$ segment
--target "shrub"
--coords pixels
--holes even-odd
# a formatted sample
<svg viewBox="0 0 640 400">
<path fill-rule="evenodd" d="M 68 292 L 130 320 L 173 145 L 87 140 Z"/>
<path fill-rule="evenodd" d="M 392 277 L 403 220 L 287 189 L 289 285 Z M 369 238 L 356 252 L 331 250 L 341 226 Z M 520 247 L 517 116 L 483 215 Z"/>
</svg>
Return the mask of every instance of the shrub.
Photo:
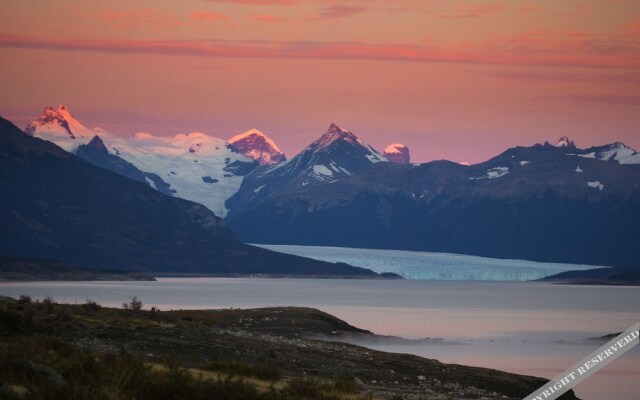
<svg viewBox="0 0 640 400">
<path fill-rule="evenodd" d="M 298 398 L 315 399 L 322 398 L 323 390 L 322 386 L 317 380 L 313 379 L 293 378 L 289 383 L 285 390 L 285 392 L 289 394 L 294 398 Z"/>
<path fill-rule="evenodd" d="M 337 392 L 342 393 L 358 393 L 358 386 L 354 379 L 352 379 L 345 377 L 338 377 L 334 383 L 334 388 Z"/>
<path fill-rule="evenodd" d="M 248 376 L 260 379 L 275 381 L 281 379 L 281 374 L 276 369 L 270 368 L 264 366 L 233 361 L 214 360 L 209 363 L 206 368 L 210 370 L 217 371 L 231 375 Z"/>
<path fill-rule="evenodd" d="M 87 299 L 83 305 L 83 308 L 88 311 L 91 312 L 95 312 L 99 311 L 102 307 L 95 301 L 91 299 Z"/>
<path fill-rule="evenodd" d="M 143 305 L 142 301 L 137 298 L 137 296 L 135 296 L 131 298 L 129 303 L 123 303 L 122 307 L 126 310 L 139 311 L 142 309 Z"/>
<path fill-rule="evenodd" d="M 0 363 L 0 398 L 20 398 L 16 393 L 11 392 L 12 388 L 22 388 L 29 395 L 21 398 L 30 398 L 45 400 L 76 399 L 125 400 L 176 400 L 181 399 L 204 400 L 222 399 L 229 400 L 284 400 L 274 392 L 260 393 L 254 385 L 239 379 L 204 379 L 174 365 L 163 365 L 159 368 L 154 368 L 146 364 L 140 359 L 124 351 L 104 354 L 74 348 L 60 341 L 46 338 L 22 338 L 15 341 L 8 342 L 0 341 L 0 360 L 9 360 L 5 363 Z M 64 379 L 63 385 L 56 386 L 51 380 L 51 375 L 58 375 Z M 41 372 L 44 365 L 49 374 Z"/>
<path fill-rule="evenodd" d="M 30 296 L 26 295 L 21 295 L 18 300 L 18 303 L 23 304 L 30 304 L 32 303 L 32 299 Z"/>
<path fill-rule="evenodd" d="M 53 308 L 54 305 L 56 304 L 50 296 L 46 296 L 42 301 L 41 305 L 42 304 L 46 309 L 48 313 L 52 312 Z"/>
</svg>

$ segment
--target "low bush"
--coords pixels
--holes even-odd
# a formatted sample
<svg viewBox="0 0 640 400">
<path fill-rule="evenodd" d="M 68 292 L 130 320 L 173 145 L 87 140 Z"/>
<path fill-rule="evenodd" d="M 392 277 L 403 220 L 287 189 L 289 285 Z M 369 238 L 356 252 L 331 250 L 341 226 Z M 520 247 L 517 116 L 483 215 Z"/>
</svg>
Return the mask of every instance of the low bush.
<svg viewBox="0 0 640 400">
<path fill-rule="evenodd" d="M 209 370 L 220 372 L 230 375 L 248 376 L 260 379 L 274 381 L 281 379 L 281 374 L 275 369 L 255 364 L 251 364 L 234 361 L 227 361 L 215 360 L 209 362 L 206 368 Z"/>
</svg>

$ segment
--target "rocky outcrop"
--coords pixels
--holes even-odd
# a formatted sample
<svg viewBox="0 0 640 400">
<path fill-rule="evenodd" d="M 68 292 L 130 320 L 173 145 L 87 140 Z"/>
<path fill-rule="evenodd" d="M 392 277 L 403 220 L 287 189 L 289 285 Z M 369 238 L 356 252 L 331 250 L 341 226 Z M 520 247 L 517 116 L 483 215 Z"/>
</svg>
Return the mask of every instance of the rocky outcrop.
<svg viewBox="0 0 640 400">
<path fill-rule="evenodd" d="M 383 156 L 393 163 L 402 164 L 410 164 L 410 155 L 409 148 L 402 144 L 392 144 L 387 146 L 384 151 Z"/>
</svg>

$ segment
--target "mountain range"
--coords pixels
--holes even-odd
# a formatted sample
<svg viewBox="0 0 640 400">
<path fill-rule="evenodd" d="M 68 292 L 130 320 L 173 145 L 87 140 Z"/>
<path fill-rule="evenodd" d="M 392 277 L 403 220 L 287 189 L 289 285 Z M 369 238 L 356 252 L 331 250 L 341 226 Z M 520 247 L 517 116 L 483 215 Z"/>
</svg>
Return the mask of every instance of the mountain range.
<svg viewBox="0 0 640 400">
<path fill-rule="evenodd" d="M 46 108 L 41 117 L 27 126 L 25 133 L 51 141 L 92 163 L 148 185 L 164 193 L 201 203 L 226 220 L 227 225 L 244 241 L 269 244 L 305 244 L 450 252 L 502 258 L 521 258 L 529 260 L 640 267 L 640 254 L 632 239 L 640 236 L 640 154 L 620 142 L 581 150 L 566 135 L 556 142 L 513 148 L 483 163 L 467 165 L 446 161 L 411 164 L 407 147 L 401 144 L 389 145 L 382 154 L 353 134 L 333 123 L 323 135 L 288 161 L 273 140 L 254 128 L 225 141 L 202 133 L 180 134 L 168 139 L 140 132 L 127 140 L 97 128 L 90 130 L 73 118 L 66 107 Z"/>
<path fill-rule="evenodd" d="M 0 232 L 0 256 L 21 259 L 40 259 L 57 260 L 84 268 L 119 270 L 230 275 L 245 274 L 343 276 L 376 277 L 371 271 L 342 264 L 333 264 L 268 251 L 241 243 L 220 218 L 203 205 L 164 194 L 135 179 L 130 179 L 92 164 L 50 142 L 27 135 L 8 121 L 0 118 L 0 218 L 2 225 Z M 79 138 L 74 132 L 75 140 L 85 140 L 88 151 L 102 154 L 103 162 L 132 174 L 135 167 L 107 153 L 100 139 Z"/>
<path fill-rule="evenodd" d="M 244 176 L 262 163 L 284 160 L 284 156 L 273 142 L 258 130 L 252 130 L 234 138 L 238 148 L 223 139 L 199 132 L 180 134 L 170 137 L 155 136 L 149 133 L 139 132 L 128 138 L 116 136 L 100 128 L 88 128 L 78 121 L 63 104 L 55 108 L 47 106 L 40 117 L 27 125 L 25 132 L 29 135 L 50 141 L 92 163 L 145 183 L 161 192 L 197 202 L 204 205 L 219 216 L 224 217 L 227 211 L 223 203 L 238 190 Z M 247 149 L 247 143 L 252 143 L 251 149 Z"/>
<path fill-rule="evenodd" d="M 636 242 L 640 234 L 640 154 L 620 143 L 579 150 L 569 138 L 563 138 L 556 143 L 513 148 L 485 162 L 469 166 L 447 161 L 436 161 L 420 164 L 389 163 L 351 133 L 332 125 L 322 137 L 289 161 L 273 166 L 257 169 L 245 177 L 239 191 L 228 200 L 227 223 L 243 240 L 254 243 L 314 245 L 430 251 L 553 262 L 640 267 L 640 251 Z"/>
</svg>

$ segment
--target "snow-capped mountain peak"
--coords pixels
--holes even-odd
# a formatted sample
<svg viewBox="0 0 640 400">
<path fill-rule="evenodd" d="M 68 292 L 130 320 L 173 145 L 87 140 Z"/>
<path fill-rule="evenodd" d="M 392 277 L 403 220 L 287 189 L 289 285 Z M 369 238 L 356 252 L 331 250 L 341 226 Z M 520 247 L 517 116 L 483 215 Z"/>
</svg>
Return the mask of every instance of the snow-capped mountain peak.
<svg viewBox="0 0 640 400">
<path fill-rule="evenodd" d="M 332 122 L 327 131 L 318 139 L 311 144 L 308 148 L 315 150 L 319 149 L 324 148 L 337 141 L 340 140 L 347 142 L 347 143 L 365 145 L 364 143 L 360 141 L 356 135 L 351 132 L 343 128 Z"/>
<path fill-rule="evenodd" d="M 279 163 L 286 160 L 284 153 L 279 148 L 275 142 L 261 131 L 254 128 L 232 137 L 228 141 L 233 147 L 241 153 L 263 165 Z"/>
<path fill-rule="evenodd" d="M 284 183 L 288 184 L 295 181 L 294 176 L 301 180 L 301 185 L 305 186 L 310 183 L 328 183 L 335 182 L 345 177 L 349 176 L 373 163 L 389 161 L 372 147 L 361 140 L 353 133 L 340 127 L 333 122 L 326 132 L 318 139 L 312 143 L 292 159 L 284 163 L 274 166 L 262 174 L 277 176 L 282 179 Z"/>
<path fill-rule="evenodd" d="M 257 163 L 236 151 L 225 140 L 201 132 L 183 133 L 170 137 L 156 136 L 150 133 L 140 132 L 126 138 L 113 135 L 99 128 L 89 129 L 73 117 L 68 108 L 60 104 L 57 108 L 46 107 L 40 117 L 27 126 L 25 133 L 52 142 L 66 150 L 80 156 L 89 162 L 133 179 L 145 182 L 150 186 L 164 193 L 177 196 L 203 204 L 220 216 L 224 216 L 227 211 L 224 201 L 238 190 L 244 176 L 256 167 Z"/>
<path fill-rule="evenodd" d="M 556 143 L 554 146 L 560 148 L 576 148 L 576 146 L 574 142 L 567 136 L 562 136 Z"/>
<path fill-rule="evenodd" d="M 403 144 L 396 143 L 390 145 L 385 148 L 383 155 L 385 157 L 391 162 L 401 164 L 410 164 L 410 157 L 409 148 Z"/>
<path fill-rule="evenodd" d="M 342 128 L 333 122 L 326 132 L 322 136 L 307 147 L 301 154 L 311 152 L 315 153 L 322 152 L 335 152 L 338 147 L 345 147 L 340 153 L 349 153 L 343 155 L 350 157 L 360 157 L 364 155 L 371 163 L 384 162 L 389 161 L 372 147 L 360 139 L 352 132 Z M 341 145 L 346 143 L 346 147 Z"/>
<path fill-rule="evenodd" d="M 71 113 L 68 107 L 61 104 L 54 108 L 50 106 L 45 107 L 39 118 L 31 122 L 26 126 L 25 131 L 29 135 L 38 137 L 55 143 L 67 151 L 73 151 L 80 145 L 86 143 L 96 135 L 107 135 L 106 131 L 99 128 L 90 129 L 78 121 Z"/>
<path fill-rule="evenodd" d="M 582 157 L 599 159 L 605 161 L 612 161 L 621 164 L 640 164 L 640 155 L 637 151 L 621 142 L 616 142 L 611 144 L 597 147 L 593 147 L 584 151 L 584 154 L 578 154 Z"/>
<path fill-rule="evenodd" d="M 332 123 L 326 131 L 316 140 L 294 157 L 287 161 L 264 168 L 257 169 L 244 180 L 240 189 L 227 203 L 231 210 L 241 204 L 249 204 L 260 200 L 280 191 L 295 191 L 305 188 L 315 187 L 334 183 L 351 176 L 366 168 L 372 167 L 372 164 L 389 161 L 372 147 L 360 139 L 353 133 Z"/>
</svg>

